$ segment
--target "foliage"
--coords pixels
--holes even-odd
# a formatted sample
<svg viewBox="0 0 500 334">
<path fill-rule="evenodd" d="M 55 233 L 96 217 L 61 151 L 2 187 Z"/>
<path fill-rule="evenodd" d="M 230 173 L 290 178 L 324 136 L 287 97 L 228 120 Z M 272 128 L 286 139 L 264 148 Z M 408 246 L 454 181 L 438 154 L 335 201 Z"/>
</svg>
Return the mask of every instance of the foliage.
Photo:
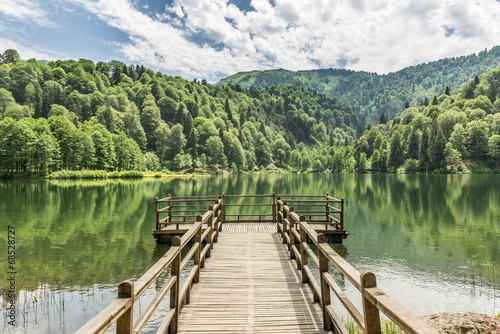
<svg viewBox="0 0 500 334">
<path fill-rule="evenodd" d="M 448 58 L 415 66 L 405 68 L 397 72 L 381 75 L 374 73 L 341 69 L 326 69 L 299 71 L 275 70 L 244 72 L 238 73 L 221 80 L 218 85 L 237 85 L 245 90 L 251 87 L 263 88 L 285 83 L 293 83 L 318 92 L 345 104 L 350 105 L 360 115 L 367 114 L 367 121 L 373 124 L 384 124 L 386 114 L 391 119 L 399 114 L 406 101 L 412 106 L 419 106 L 427 98 L 443 93 L 450 95 L 450 89 L 457 89 L 480 74 L 497 67 L 500 57 L 500 47 L 496 46 L 490 50 L 467 56 Z M 472 81 L 464 92 L 464 96 L 468 94 L 474 94 L 477 85 Z"/>
<path fill-rule="evenodd" d="M 306 158 L 295 168 L 306 171 L 314 165 L 314 170 L 322 171 L 328 168 L 327 162 L 330 151 L 320 152 L 326 146 L 351 144 L 364 128 L 366 122 L 349 108 L 333 100 L 297 85 L 283 84 L 268 88 L 243 90 L 236 86 L 219 87 L 156 73 L 141 66 L 128 66 L 118 61 L 94 63 L 87 59 L 43 62 L 19 60 L 14 50 L 6 50 L 0 70 L 0 171 L 10 175 L 49 174 L 53 172 L 69 170 L 104 170 L 108 171 L 207 168 L 219 169 L 234 165 L 237 171 L 250 171 L 273 163 L 281 169 L 290 169 L 290 154 L 292 150 Z M 308 153 L 313 148 L 317 148 L 312 155 Z"/>
<path fill-rule="evenodd" d="M 462 88 L 437 97 L 427 106 L 423 104 L 417 108 L 407 107 L 403 113 L 392 121 L 369 128 L 353 145 L 351 156 L 343 155 L 344 162 L 354 156 L 359 166 L 363 165 L 361 154 L 366 153 L 366 159 L 371 159 L 371 171 L 383 171 L 381 164 L 385 159 L 381 157 L 380 147 L 383 140 L 388 142 L 387 168 L 391 171 L 413 173 L 418 171 L 449 172 L 463 172 L 484 173 L 495 172 L 500 162 L 500 110 L 495 107 L 500 102 L 500 69 L 495 69 L 480 76 Z M 334 156 L 334 170 L 339 170 L 338 162 L 341 158 Z"/>
</svg>

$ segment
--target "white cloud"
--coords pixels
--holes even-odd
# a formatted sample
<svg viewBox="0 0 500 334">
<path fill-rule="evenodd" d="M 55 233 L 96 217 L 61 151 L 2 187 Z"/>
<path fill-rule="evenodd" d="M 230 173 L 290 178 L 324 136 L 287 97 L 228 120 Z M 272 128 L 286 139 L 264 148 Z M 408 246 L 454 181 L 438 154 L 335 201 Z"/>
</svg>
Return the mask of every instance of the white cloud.
<svg viewBox="0 0 500 334">
<path fill-rule="evenodd" d="M 404 67 L 445 57 L 469 54 L 499 44 L 500 28 L 500 3 L 494 0 L 462 0 L 459 5 L 455 0 L 414 0 L 410 1 L 386 0 L 300 0 L 251 0 L 250 5 L 254 10 L 246 12 L 225 0 L 175 0 L 165 10 L 167 15 L 153 17 L 140 13 L 128 0 L 71 0 L 96 15 L 106 23 L 129 34 L 130 42 L 116 45 L 126 58 L 164 71 L 177 73 L 186 78 L 198 77 L 211 80 L 240 71 L 259 69 L 284 68 L 292 70 L 335 67 L 340 60 L 346 62 L 346 68 L 383 73 L 399 70 Z"/>
<path fill-rule="evenodd" d="M 0 52 L 3 52 L 8 49 L 15 49 L 19 54 L 22 59 L 26 59 L 35 58 L 38 60 L 54 60 L 57 58 L 48 54 L 47 50 L 37 50 L 25 45 L 3 37 L 0 37 Z"/>
<path fill-rule="evenodd" d="M 12 18 L 19 20 L 31 21 L 40 26 L 52 26 L 53 22 L 49 19 L 46 11 L 39 6 L 37 2 L 30 0 L 2 0 L 2 4 L 0 6 L 0 13 Z"/>
</svg>

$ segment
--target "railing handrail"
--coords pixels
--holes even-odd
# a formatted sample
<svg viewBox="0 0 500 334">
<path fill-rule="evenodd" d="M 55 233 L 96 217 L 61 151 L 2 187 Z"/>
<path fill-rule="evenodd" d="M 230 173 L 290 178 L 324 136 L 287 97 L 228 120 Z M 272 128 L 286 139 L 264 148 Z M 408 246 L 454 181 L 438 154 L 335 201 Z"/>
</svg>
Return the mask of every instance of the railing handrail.
<svg viewBox="0 0 500 334">
<path fill-rule="evenodd" d="M 145 325 L 162 300 L 170 290 L 171 297 L 170 308 L 161 327 L 166 328 L 172 325 L 172 332 L 177 332 L 178 313 L 184 299 L 190 297 L 185 295 L 191 284 L 199 282 L 199 271 L 204 265 L 205 258 L 210 256 L 210 252 L 213 247 L 213 242 L 216 242 L 222 215 L 221 199 L 217 199 L 216 203 L 208 208 L 207 212 L 203 216 L 199 215 L 194 225 L 182 237 L 174 237 L 170 249 L 134 283 L 130 281 L 125 281 L 120 284 L 118 297 L 77 331 L 78 334 L 97 333 L 104 333 L 112 324 L 117 323 L 117 333 L 139 333 Z M 133 324 L 133 304 L 170 265 L 171 269 L 171 277 L 157 295 L 141 318 Z M 180 275 L 184 268 L 181 268 L 181 251 L 193 237 L 195 238 L 194 251 L 188 252 L 182 262 L 185 263 L 194 257 L 194 265 L 181 290 L 180 283 Z M 201 243 L 204 238 L 208 239 L 205 247 L 201 248 Z M 203 234 L 202 229 L 204 224 L 209 225 Z M 130 295 L 126 297 L 123 291 L 130 291 Z M 173 199 L 169 194 L 168 200 Z M 159 200 L 155 199 L 157 205 Z M 158 205 L 156 208 L 158 213 Z"/>
<path fill-rule="evenodd" d="M 330 289 L 332 289 L 343 305 L 363 331 L 368 334 L 381 333 L 379 310 L 383 313 L 406 333 L 434 334 L 438 333 L 423 320 L 417 317 L 377 287 L 375 275 L 369 271 L 359 272 L 328 245 L 324 234 L 318 234 L 305 220 L 305 216 L 300 216 L 295 212 L 293 207 L 288 206 L 286 201 L 279 199 L 278 204 L 284 210 L 277 215 L 281 218 L 278 224 L 284 242 L 289 244 L 290 257 L 297 260 L 298 268 L 302 270 L 303 282 L 311 284 L 315 301 L 319 301 L 323 309 L 323 321 L 325 330 L 332 330 L 332 325 L 337 331 L 342 332 L 346 330 L 339 317 L 335 314 L 330 302 Z M 328 262 L 332 263 L 361 293 L 363 301 L 364 317 L 339 288 L 328 269 Z M 320 287 L 318 287 L 307 263 L 308 256 L 313 259 L 320 273 Z M 311 250 L 307 244 L 307 237 L 317 245 L 318 256 L 311 257 Z M 300 253 L 295 246 L 296 231 L 291 230 L 297 225 L 300 231 L 298 235 L 300 240 Z M 343 204 L 343 198 L 337 202 Z M 327 199 L 335 199 L 327 195 Z M 299 252 L 301 257 L 296 257 Z M 285 216 L 291 218 L 286 220 Z M 287 223 L 289 229 L 287 234 Z"/>
</svg>

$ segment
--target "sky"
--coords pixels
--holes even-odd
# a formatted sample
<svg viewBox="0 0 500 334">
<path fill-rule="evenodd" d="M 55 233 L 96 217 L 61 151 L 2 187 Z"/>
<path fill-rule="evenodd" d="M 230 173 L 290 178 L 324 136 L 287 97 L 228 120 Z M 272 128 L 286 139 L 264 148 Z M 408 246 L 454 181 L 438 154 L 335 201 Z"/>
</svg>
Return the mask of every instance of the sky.
<svg viewBox="0 0 500 334">
<path fill-rule="evenodd" d="M 170 75 L 178 75 L 188 80 L 195 78 L 215 82 L 224 77 L 243 71 L 276 69 L 301 70 L 324 68 L 342 68 L 383 74 L 397 71 L 406 67 L 443 58 L 469 55 L 500 44 L 500 0 L 250 0 L 171 0 L 163 1 L 141 0 L 0 0 L 0 52 L 10 48 L 16 49 L 23 59 L 35 58 L 48 60 L 85 58 L 95 61 L 119 60 L 129 64 L 139 64 Z"/>
</svg>

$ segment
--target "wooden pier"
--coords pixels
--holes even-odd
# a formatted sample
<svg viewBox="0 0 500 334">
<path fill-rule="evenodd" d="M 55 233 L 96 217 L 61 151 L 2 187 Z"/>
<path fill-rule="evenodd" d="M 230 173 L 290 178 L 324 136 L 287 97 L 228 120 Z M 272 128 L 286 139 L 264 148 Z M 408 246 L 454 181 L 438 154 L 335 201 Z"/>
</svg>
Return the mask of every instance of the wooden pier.
<svg viewBox="0 0 500 334">
<path fill-rule="evenodd" d="M 162 315 L 163 322 L 156 327 L 159 333 L 349 333 L 331 303 L 331 298 L 337 298 L 361 329 L 368 334 L 381 333 L 380 311 L 407 333 L 437 334 L 437 332 L 422 320 L 416 317 L 378 288 L 375 275 L 368 271 L 360 273 L 335 252 L 328 244 L 326 235 L 322 232 L 325 223 L 308 222 L 306 214 L 299 215 L 290 204 L 306 204 L 310 207 L 301 211 L 310 211 L 311 204 L 327 206 L 330 212 L 338 214 L 338 219 L 329 213 L 324 217 L 339 228 L 343 226 L 343 201 L 326 195 L 326 199 L 317 199 L 324 196 L 273 196 L 272 210 L 267 219 L 253 220 L 242 217 L 256 217 L 254 213 L 227 213 L 226 195 L 215 199 L 211 197 L 166 197 L 166 208 L 159 208 L 160 199 L 155 202 L 157 215 L 155 237 L 161 238 L 167 235 L 172 245 L 162 258 L 135 282 L 123 281 L 118 288 L 118 298 L 81 328 L 77 333 L 104 333 L 111 325 L 116 325 L 116 333 L 140 333 L 165 298 L 171 308 Z M 165 272 L 170 273 L 145 311 L 135 320 L 133 314 L 134 306 L 141 296 Z M 338 271 L 361 293 L 363 309 L 359 311 L 344 293 L 332 275 L 332 271 Z M 174 210 L 187 211 L 201 202 L 212 201 L 205 213 L 196 216 L 192 223 L 189 219 L 173 220 Z M 190 203 L 191 208 L 174 209 L 172 203 Z M 242 206 L 267 206 L 267 203 L 237 203 Z M 160 217 L 161 212 L 170 211 L 166 219 Z M 174 233 L 169 232 L 169 226 L 175 226 Z M 265 216 L 264 211 L 255 214 Z M 313 276 L 313 270 L 319 273 Z"/>
<path fill-rule="evenodd" d="M 318 233 L 322 233 L 326 236 L 329 243 L 341 243 L 343 239 L 347 238 L 348 234 L 344 227 L 344 199 L 337 199 L 327 195 L 278 195 L 273 193 L 268 195 L 233 195 L 186 197 L 174 197 L 170 195 L 162 199 L 156 198 L 156 225 L 153 235 L 158 242 L 170 242 L 173 237 L 184 235 L 195 222 L 197 216 L 203 214 L 207 209 L 209 203 L 216 203 L 220 199 L 222 207 L 222 224 L 235 223 L 239 224 L 252 223 L 269 223 L 276 224 L 279 217 L 277 213 L 281 202 L 289 205 L 296 210 L 296 214 L 303 215 Z"/>
</svg>

